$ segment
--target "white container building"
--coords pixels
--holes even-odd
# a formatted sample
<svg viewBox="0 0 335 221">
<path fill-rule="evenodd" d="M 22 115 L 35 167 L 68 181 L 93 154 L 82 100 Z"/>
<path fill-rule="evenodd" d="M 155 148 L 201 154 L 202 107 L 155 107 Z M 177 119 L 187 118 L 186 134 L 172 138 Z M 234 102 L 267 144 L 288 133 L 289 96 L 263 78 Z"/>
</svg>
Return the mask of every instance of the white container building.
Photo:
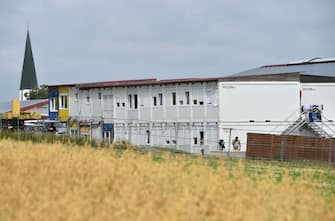
<svg viewBox="0 0 335 221">
<path fill-rule="evenodd" d="M 90 137 L 97 140 L 120 141 L 125 140 L 136 145 L 143 145 L 169 147 L 193 153 L 200 153 L 200 149 L 204 149 L 206 153 L 218 150 L 218 143 L 221 138 L 226 142 L 226 149 L 232 150 L 231 145 L 232 139 L 238 135 L 242 145 L 241 151 L 246 151 L 247 132 L 272 133 L 280 134 L 287 132 L 294 134 L 321 136 L 321 130 L 330 136 L 334 136 L 335 103 L 335 61 L 312 61 L 308 62 L 268 66 L 264 66 L 234 75 L 220 78 L 201 78 L 162 80 L 151 79 L 60 85 L 50 85 L 51 90 L 68 87 L 67 95 L 69 116 L 68 121 L 70 134 L 74 136 L 78 135 Z M 322 113 L 322 120 L 314 123 L 320 126 L 319 132 L 308 127 L 308 124 L 300 123 L 299 127 L 295 125 L 303 115 L 302 110 L 305 105 L 317 105 Z M 327 66 L 327 71 L 334 71 L 330 73 L 324 73 L 323 65 Z M 313 69 L 313 73 L 306 72 L 306 67 Z"/>
</svg>

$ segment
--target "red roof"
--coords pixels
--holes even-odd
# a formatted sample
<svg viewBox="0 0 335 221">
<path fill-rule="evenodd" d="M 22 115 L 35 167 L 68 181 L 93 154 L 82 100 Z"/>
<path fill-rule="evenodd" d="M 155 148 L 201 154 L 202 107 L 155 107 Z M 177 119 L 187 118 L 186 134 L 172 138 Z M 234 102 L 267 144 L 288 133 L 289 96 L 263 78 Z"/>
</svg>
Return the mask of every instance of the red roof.
<svg viewBox="0 0 335 221">
<path fill-rule="evenodd" d="M 20 110 L 22 112 L 30 110 L 34 108 L 38 108 L 43 107 L 43 106 L 48 104 L 48 100 L 44 101 L 37 103 L 27 106 L 21 107 Z"/>
<path fill-rule="evenodd" d="M 223 79 L 223 77 L 215 77 L 211 78 L 190 78 L 176 79 L 172 79 L 158 80 L 154 78 L 150 79 L 125 80 L 109 81 L 101 82 L 85 83 L 71 84 L 53 85 L 49 85 L 49 87 L 73 86 L 75 86 L 82 89 L 95 88 L 112 87 L 133 86 L 155 85 L 164 84 L 185 83 L 191 83 L 209 81 L 217 81 L 221 79 Z"/>
</svg>

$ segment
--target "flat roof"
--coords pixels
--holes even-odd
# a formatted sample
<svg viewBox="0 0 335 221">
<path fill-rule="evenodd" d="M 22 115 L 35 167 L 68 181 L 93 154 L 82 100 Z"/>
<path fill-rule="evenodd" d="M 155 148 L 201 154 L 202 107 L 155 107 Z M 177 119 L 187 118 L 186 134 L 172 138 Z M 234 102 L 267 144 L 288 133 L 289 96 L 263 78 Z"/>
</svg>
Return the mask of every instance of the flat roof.
<svg viewBox="0 0 335 221">
<path fill-rule="evenodd" d="M 241 76 L 262 75 L 267 75 L 285 73 L 299 72 L 300 73 L 306 75 L 322 76 L 335 77 L 335 59 L 331 58 L 327 59 L 314 58 L 306 60 L 290 62 L 285 64 L 278 64 L 266 65 L 259 67 L 243 71 L 233 75 L 234 76 L 238 76 L 243 77 Z"/>
<path fill-rule="evenodd" d="M 70 87 L 73 86 L 77 87 L 81 89 L 95 88 L 114 87 L 131 86 L 135 86 L 156 85 L 164 84 L 185 83 L 195 83 L 199 82 L 218 81 L 224 78 L 222 77 L 213 77 L 211 78 L 191 78 L 171 79 L 167 79 L 159 80 L 154 78 L 150 79 L 146 79 L 126 80 L 106 81 L 102 82 L 82 83 L 72 84 L 64 84 L 52 85 L 48 85 L 48 87 L 61 87 L 66 86 Z"/>
<path fill-rule="evenodd" d="M 183 83 L 191 83 L 215 81 L 288 81 L 313 82 L 317 83 L 320 82 L 335 82 L 335 58 L 329 58 L 325 59 L 317 58 L 307 59 L 307 60 L 291 62 L 286 64 L 281 64 L 267 65 L 252 69 L 247 70 L 236 74 L 222 77 L 192 78 L 166 79 L 160 80 L 155 78 L 128 80 L 120 80 L 99 82 L 83 83 L 66 84 L 48 85 L 48 87 L 76 87 L 80 89 L 100 88 L 113 87 L 136 86 L 168 84 Z"/>
</svg>

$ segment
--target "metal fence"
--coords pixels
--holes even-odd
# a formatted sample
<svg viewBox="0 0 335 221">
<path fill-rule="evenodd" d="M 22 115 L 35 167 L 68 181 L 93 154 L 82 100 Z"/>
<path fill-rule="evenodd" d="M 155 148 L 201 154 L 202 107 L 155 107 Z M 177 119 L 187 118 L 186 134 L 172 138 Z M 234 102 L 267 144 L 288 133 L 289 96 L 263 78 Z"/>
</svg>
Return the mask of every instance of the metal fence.
<svg viewBox="0 0 335 221">
<path fill-rule="evenodd" d="M 335 139 L 331 138 L 309 137 L 302 136 L 284 135 L 265 134 L 251 133 L 247 133 L 247 147 L 246 156 L 247 158 L 262 159 L 297 160 L 325 161 L 331 163 L 335 163 Z"/>
</svg>

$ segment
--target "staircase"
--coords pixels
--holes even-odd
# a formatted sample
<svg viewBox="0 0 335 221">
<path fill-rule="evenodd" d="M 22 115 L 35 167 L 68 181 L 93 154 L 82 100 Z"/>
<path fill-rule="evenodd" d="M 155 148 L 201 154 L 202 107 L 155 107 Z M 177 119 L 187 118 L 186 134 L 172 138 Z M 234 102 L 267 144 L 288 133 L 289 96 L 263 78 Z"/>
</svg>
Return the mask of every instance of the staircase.
<svg viewBox="0 0 335 221">
<path fill-rule="evenodd" d="M 284 135 L 288 135 L 292 133 L 303 126 L 306 122 L 306 119 L 299 117 L 297 120 L 290 125 L 289 126 L 289 127 L 285 129 L 282 133 Z"/>
<path fill-rule="evenodd" d="M 320 127 L 320 126 L 313 122 L 306 122 L 306 126 L 313 131 L 314 134 L 319 137 L 329 138 L 333 137 Z"/>
<path fill-rule="evenodd" d="M 335 132 L 330 126 L 326 124 L 322 121 L 318 122 L 318 124 L 314 122 L 310 122 L 308 118 L 305 117 L 305 113 L 304 112 L 300 114 L 299 118 L 287 127 L 281 134 L 284 135 L 288 135 L 293 133 L 297 130 L 303 127 L 305 127 L 311 130 L 313 134 L 314 134 L 319 137 L 330 138 L 334 137 L 335 133 Z M 327 128 L 331 133 L 332 134 L 327 133 L 323 128 Z M 323 119 L 327 119 L 328 118 L 323 117 Z"/>
</svg>

